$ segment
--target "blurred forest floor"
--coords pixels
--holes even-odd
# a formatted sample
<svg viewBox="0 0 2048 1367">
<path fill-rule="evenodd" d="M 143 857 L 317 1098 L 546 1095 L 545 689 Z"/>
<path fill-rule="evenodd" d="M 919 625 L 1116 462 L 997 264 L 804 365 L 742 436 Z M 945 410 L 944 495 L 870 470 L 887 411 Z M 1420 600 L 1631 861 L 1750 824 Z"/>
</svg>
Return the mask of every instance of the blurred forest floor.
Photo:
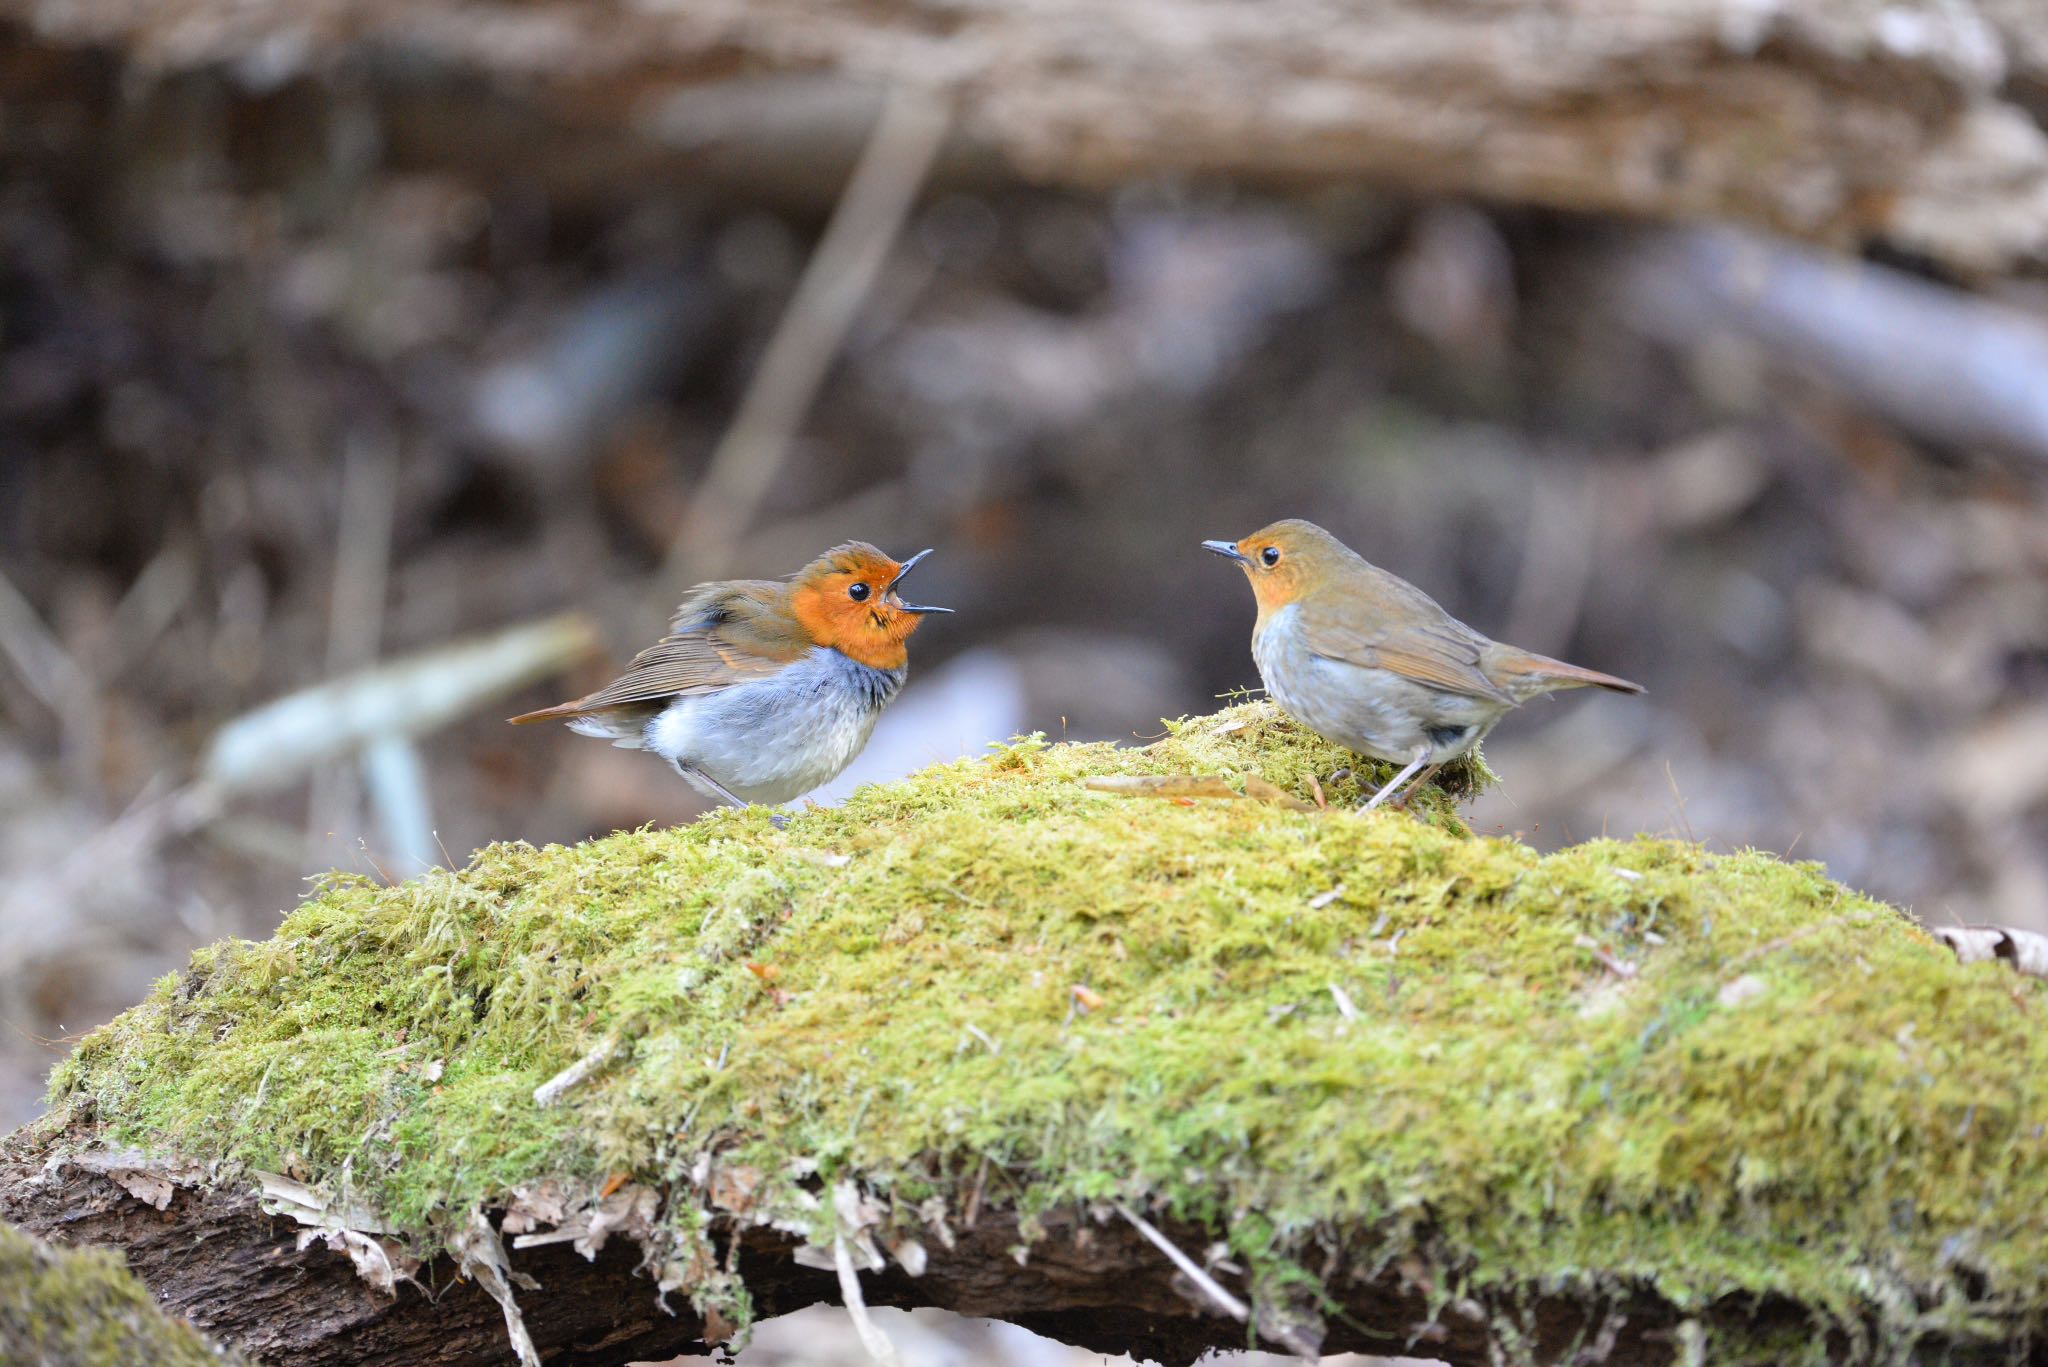
<svg viewBox="0 0 2048 1367">
<path fill-rule="evenodd" d="M 624 179 L 569 195 L 556 178 L 396 158 L 377 109 L 290 83 L 255 101 L 192 78 L 135 97 L 109 60 L 9 49 L 0 148 L 0 1075 L 0 1124 L 29 1118 L 61 1042 L 128 1004 L 205 939 L 266 934 L 309 876 L 330 867 L 403 872 L 352 757 L 185 822 L 157 820 L 221 725 L 282 694 L 473 633 L 575 608 L 592 617 L 606 649 L 519 693 L 478 705 L 422 741 L 433 832 L 454 858 L 491 839 L 562 840 L 695 813 L 694 797 L 647 758 L 501 719 L 591 686 L 660 629 L 665 562 L 716 575 L 779 575 L 848 536 L 903 554 L 934 544 L 917 596 L 959 609 L 917 637 L 912 683 L 858 774 L 898 773 L 1020 731 L 1133 739 L 1255 681 L 1244 583 L 1196 546 L 1289 515 L 1313 517 L 1489 634 L 1645 682 L 1648 699 L 1546 702 L 1504 725 L 1487 753 L 1505 784 L 1473 809 L 1475 825 L 1545 845 L 1646 830 L 1790 852 L 1927 917 L 2048 926 L 2048 529 L 2036 465 L 1908 433 L 1771 342 L 1683 310 L 1646 324 L 1638 235 L 1602 219 L 1357 190 L 1277 198 L 1196 180 L 1151 180 L 1099 195 L 958 184 L 922 195 L 746 524 L 708 559 L 678 531 L 790 300 L 830 208 L 763 184 Z M 2010 281 L 1995 289 L 2005 309 L 2048 325 L 2048 293 Z M 1902 279 L 1938 275 L 1928 263 L 1894 258 L 1876 267 Z"/>
</svg>

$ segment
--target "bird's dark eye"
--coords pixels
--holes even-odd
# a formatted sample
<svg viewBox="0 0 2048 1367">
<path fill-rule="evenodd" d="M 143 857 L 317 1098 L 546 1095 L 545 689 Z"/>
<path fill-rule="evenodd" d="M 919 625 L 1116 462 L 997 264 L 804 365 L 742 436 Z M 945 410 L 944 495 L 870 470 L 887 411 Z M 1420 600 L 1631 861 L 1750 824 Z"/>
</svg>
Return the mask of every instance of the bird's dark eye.
<svg viewBox="0 0 2048 1367">
<path fill-rule="evenodd" d="M 868 599 L 871 591 L 870 585 L 864 582 L 856 582 L 850 586 L 848 591 L 851 599 L 856 602 L 862 602 Z"/>
<path fill-rule="evenodd" d="M 1260 553 L 1260 558 L 1263 564 L 1269 568 L 1277 564 L 1281 557 L 1279 548 L 1272 546 L 1267 546 Z"/>
</svg>

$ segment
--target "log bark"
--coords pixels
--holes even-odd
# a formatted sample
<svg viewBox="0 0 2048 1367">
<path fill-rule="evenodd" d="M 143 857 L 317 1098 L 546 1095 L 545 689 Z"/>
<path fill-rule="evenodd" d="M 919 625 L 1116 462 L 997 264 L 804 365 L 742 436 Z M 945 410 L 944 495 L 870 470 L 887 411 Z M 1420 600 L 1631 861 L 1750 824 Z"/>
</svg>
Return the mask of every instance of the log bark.
<svg viewBox="0 0 2048 1367">
<path fill-rule="evenodd" d="M 1082 0 L 880 4 L 843 0 L 714 0 L 661 6 L 610 0 L 313 0 L 255 8 L 213 0 L 0 0 L 0 11 L 39 43 L 113 51 L 137 78 L 216 72 L 254 104 L 282 85 L 343 75 L 352 109 L 379 100 L 393 150 L 443 166 L 504 167 L 586 190 L 717 171 L 829 198 L 890 84 L 915 83 L 950 94 L 961 114 L 946 173 L 1095 188 L 1157 174 L 1217 175 L 1299 189 L 1360 184 L 1658 218 L 1717 216 L 1841 246 L 1879 239 L 1970 272 L 2039 262 L 2048 245 L 2048 40 L 2036 8 L 2020 0 L 1761 6 L 1742 0 L 1645 0 L 1625 8 L 1518 0 L 1482 5 L 1376 0 L 1336 12 L 1305 0 L 1163 0 L 1121 6 Z"/>
<path fill-rule="evenodd" d="M 500 1306 L 444 1258 L 427 1265 L 391 1296 L 371 1288 L 345 1256 L 318 1244 L 298 1249 L 299 1225 L 265 1211 L 249 1181 L 179 1187 L 161 1211 L 110 1176 L 52 1158 L 93 1139 L 89 1127 L 52 1135 L 16 1134 L 0 1149 L 0 1218 L 56 1244 L 119 1249 L 165 1309 L 259 1362 L 312 1367 L 497 1367 L 512 1360 Z M 1044 1232 L 1022 1260 L 1013 1252 L 1026 1240 L 1015 1211 L 991 1207 L 916 1279 L 896 1267 L 862 1278 L 868 1306 L 929 1306 L 1011 1322 L 1071 1344 L 1174 1366 L 1254 1342 L 1246 1327 L 1218 1312 L 1153 1245 L 1125 1222 L 1059 1211 L 1037 1221 Z M 526 1327 L 545 1361 L 558 1367 L 603 1367 L 710 1351 L 705 1323 L 680 1299 L 664 1311 L 634 1245 L 615 1240 L 589 1261 L 563 1243 L 512 1255 L 511 1266 L 539 1284 L 517 1292 Z M 1487 1319 L 1503 1307 L 1462 1306 L 1432 1317 L 1427 1287 L 1393 1267 L 1333 1284 L 1342 1304 L 1319 1343 L 1323 1351 L 1423 1354 L 1461 1367 L 1495 1361 Z M 1514 1307 L 1540 1362 L 1581 1361 L 1619 1367 L 1671 1363 L 1688 1316 L 1647 1290 L 1624 1300 L 1586 1301 L 1567 1293 L 1535 1297 Z M 722 1249 L 738 1238 L 737 1265 L 763 1318 L 841 1299 L 834 1275 L 797 1262 L 798 1239 L 730 1220 L 716 1235 Z M 1804 1309 L 1786 1302 L 1730 1302 L 1718 1314 L 1750 1332 L 1773 1324 L 1795 1335 L 1807 1321 Z M 1169 1224 L 1164 1232 L 1184 1249 L 1200 1251 L 1202 1232 Z M 1260 1341 L 1272 1347 L 1282 1330 L 1269 1323 Z M 1979 1361 L 1967 1350 L 1951 1362 Z"/>
</svg>

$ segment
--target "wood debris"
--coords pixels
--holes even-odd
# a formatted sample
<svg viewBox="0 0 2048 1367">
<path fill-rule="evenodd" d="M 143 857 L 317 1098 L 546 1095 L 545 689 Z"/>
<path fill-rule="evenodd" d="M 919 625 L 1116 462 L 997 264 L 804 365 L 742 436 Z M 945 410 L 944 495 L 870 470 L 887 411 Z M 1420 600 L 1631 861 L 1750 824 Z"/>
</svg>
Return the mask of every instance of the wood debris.
<svg viewBox="0 0 2048 1367">
<path fill-rule="evenodd" d="M 1149 797 L 1172 800 L 1191 799 L 1250 799 L 1301 811 L 1317 810 L 1314 804 L 1300 800 L 1259 776 L 1246 775 L 1244 791 L 1240 791 L 1218 776 L 1174 775 L 1099 775 L 1083 779 L 1084 787 L 1091 791 L 1130 797 Z"/>
</svg>

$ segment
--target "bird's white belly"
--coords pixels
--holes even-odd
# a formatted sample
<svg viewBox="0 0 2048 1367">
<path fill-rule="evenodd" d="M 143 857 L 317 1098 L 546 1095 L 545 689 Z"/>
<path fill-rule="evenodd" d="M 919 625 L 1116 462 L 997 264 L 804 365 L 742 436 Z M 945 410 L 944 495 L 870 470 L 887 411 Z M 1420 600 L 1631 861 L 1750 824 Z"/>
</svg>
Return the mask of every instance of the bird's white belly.
<svg viewBox="0 0 2048 1367">
<path fill-rule="evenodd" d="M 1253 654 L 1268 692 L 1286 712 L 1327 739 L 1375 759 L 1406 763 L 1427 747 L 1434 762 L 1457 757 L 1481 740 L 1504 710 L 1497 704 L 1438 689 L 1388 670 L 1335 660 L 1315 654 L 1303 638 L 1294 606 L 1278 611 L 1254 637 Z"/>
<path fill-rule="evenodd" d="M 644 747 L 706 774 L 745 801 L 767 804 L 785 803 L 839 775 L 866 744 L 881 710 L 902 684 L 903 671 L 878 671 L 822 646 L 773 677 L 710 694 L 677 698 L 646 724 Z"/>
</svg>

